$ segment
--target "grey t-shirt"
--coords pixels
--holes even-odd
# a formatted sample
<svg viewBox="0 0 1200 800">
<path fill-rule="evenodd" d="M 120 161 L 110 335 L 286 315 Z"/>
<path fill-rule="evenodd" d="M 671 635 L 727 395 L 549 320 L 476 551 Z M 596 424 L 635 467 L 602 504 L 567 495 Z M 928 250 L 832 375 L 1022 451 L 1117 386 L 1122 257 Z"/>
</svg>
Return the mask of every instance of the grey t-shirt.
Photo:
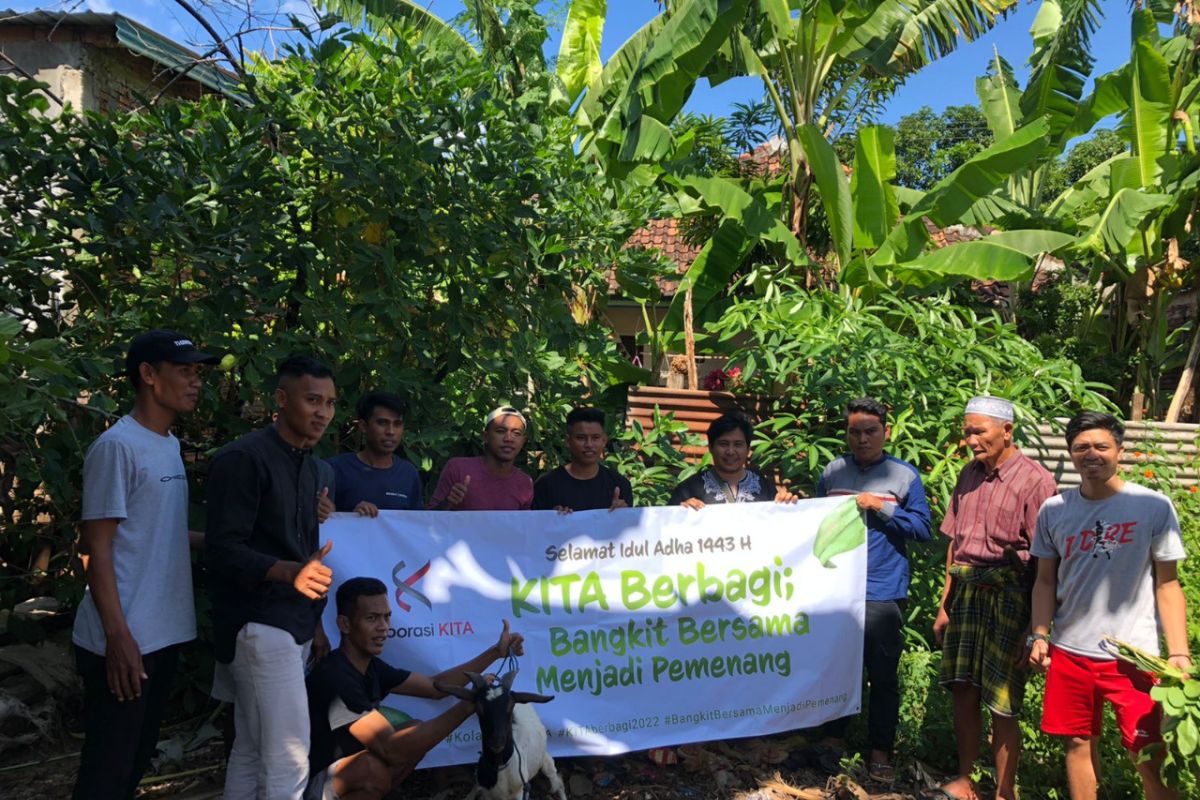
<svg viewBox="0 0 1200 800">
<path fill-rule="evenodd" d="M 1164 494 L 1127 482 L 1117 494 L 1098 502 L 1084 498 L 1077 487 L 1047 499 L 1039 511 L 1031 554 L 1039 558 L 1059 558 L 1056 606 L 1052 634 L 1054 645 L 1070 652 L 1096 659 L 1112 659 L 1099 643 L 1105 634 L 1152 653 L 1160 653 L 1160 634 L 1151 567 L 1152 561 L 1181 561 L 1185 556 L 1178 518 L 1171 502 Z"/>
<path fill-rule="evenodd" d="M 113 560 L 119 598 L 128 627 L 143 654 L 196 638 L 196 632 L 187 526 L 188 486 L 178 440 L 172 435 L 163 436 L 146 428 L 127 414 L 94 441 L 85 458 L 81 520 L 119 519 L 113 546 Z M 106 653 L 106 636 L 89 587 L 78 609 L 73 630 L 73 643 L 100 656 Z"/>
</svg>

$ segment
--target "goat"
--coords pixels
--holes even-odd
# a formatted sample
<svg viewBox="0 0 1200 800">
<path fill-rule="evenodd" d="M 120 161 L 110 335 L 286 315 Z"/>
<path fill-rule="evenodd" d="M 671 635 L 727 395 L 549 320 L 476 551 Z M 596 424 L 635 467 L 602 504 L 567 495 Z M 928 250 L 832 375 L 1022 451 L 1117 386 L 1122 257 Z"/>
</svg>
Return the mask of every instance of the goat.
<svg viewBox="0 0 1200 800">
<path fill-rule="evenodd" d="M 553 760 L 547 751 L 547 731 L 537 714 L 526 703 L 548 703 L 554 696 L 511 691 L 517 672 L 514 668 L 497 680 L 490 682 L 478 673 L 466 672 L 471 688 L 434 684 L 439 690 L 465 701 L 474 703 L 480 726 L 483 747 L 476 769 L 476 784 L 465 800 L 520 800 L 528 796 L 528 784 L 539 771 L 549 779 L 552 791 L 558 800 L 567 800 L 566 792 Z"/>
</svg>

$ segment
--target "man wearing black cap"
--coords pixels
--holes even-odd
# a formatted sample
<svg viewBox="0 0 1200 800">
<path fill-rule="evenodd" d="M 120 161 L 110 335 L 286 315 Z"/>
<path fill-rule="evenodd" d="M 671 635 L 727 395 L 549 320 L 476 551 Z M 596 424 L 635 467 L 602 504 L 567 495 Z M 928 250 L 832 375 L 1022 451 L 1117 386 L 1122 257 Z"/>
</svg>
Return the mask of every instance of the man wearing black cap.
<svg viewBox="0 0 1200 800">
<path fill-rule="evenodd" d="M 194 410 L 202 386 L 199 365 L 217 363 L 217 357 L 200 352 L 184 334 L 158 328 L 135 337 L 126 356 L 126 372 L 136 392 L 133 411 L 116 422 L 91 445 L 85 458 L 82 497 L 83 545 L 88 554 L 87 587 L 76 616 L 73 633 L 77 662 L 84 686 L 84 741 L 74 799 L 131 798 L 156 749 L 159 729 L 172 684 L 180 645 L 196 637 L 187 521 L 188 487 L 178 440 L 169 431 L 178 414 Z"/>
</svg>

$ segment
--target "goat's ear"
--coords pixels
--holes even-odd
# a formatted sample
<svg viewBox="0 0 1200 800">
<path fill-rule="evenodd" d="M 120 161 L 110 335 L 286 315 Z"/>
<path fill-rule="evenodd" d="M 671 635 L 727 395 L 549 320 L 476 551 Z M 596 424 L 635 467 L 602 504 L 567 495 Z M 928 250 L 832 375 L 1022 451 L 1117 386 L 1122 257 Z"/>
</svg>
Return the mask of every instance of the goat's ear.
<svg viewBox="0 0 1200 800">
<path fill-rule="evenodd" d="M 547 703 L 554 699 L 554 695 L 546 695 L 527 692 L 513 692 L 511 696 L 516 703 Z"/>
<path fill-rule="evenodd" d="M 438 691 L 465 701 L 472 702 L 475 700 L 475 693 L 466 688 L 452 685 L 444 684 L 439 681 L 434 681 L 433 686 Z"/>
</svg>

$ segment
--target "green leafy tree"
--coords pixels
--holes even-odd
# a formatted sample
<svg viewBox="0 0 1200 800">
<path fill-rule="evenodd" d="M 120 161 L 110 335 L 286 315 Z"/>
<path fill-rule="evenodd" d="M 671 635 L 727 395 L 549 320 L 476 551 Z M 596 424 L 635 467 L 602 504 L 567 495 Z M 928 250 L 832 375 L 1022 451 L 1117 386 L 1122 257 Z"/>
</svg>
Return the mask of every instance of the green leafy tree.
<svg viewBox="0 0 1200 800">
<path fill-rule="evenodd" d="M 993 139 L 984 116 L 976 106 L 950 106 L 939 115 L 927 106 L 900 119 L 895 128 L 896 185 L 922 191 L 927 190 L 991 144 Z"/>
<path fill-rule="evenodd" d="M 770 103 L 758 101 L 749 103 L 733 103 L 733 109 L 726 118 L 724 131 L 727 144 L 737 154 L 750 153 L 760 144 L 766 141 L 769 136 L 768 132 L 774 120 Z"/>
<path fill-rule="evenodd" d="M 602 405 L 610 385 L 646 376 L 626 363 L 599 318 L 607 293 L 607 270 L 628 260 L 621 246 L 657 201 L 657 192 L 616 186 L 572 150 L 570 117 L 546 105 L 552 78 L 536 60 L 525 61 L 516 82 L 470 50 L 425 46 L 402 36 L 386 43 L 353 34 L 304 43 L 284 62 L 256 65 L 256 101 L 249 105 L 214 97 L 190 104 L 161 105 L 124 117 L 41 117 L 33 86 L 0 77 L 0 159 L 11 176 L 0 196 L 0 235 L 5 269 L 0 284 L 0 464 L 4 593 L 25 593 L 38 574 L 70 575 L 83 450 L 130 398 L 119 365 L 132 333 L 153 325 L 175 326 L 230 358 L 229 371 L 209 374 L 200 408 L 179 427 L 203 500 L 203 464 L 212 449 L 267 419 L 273 365 L 295 351 L 310 353 L 334 364 L 343 408 L 325 448 L 351 433 L 348 410 L 361 392 L 380 387 L 401 391 L 413 405 L 407 453 L 424 471 L 476 446 L 481 415 L 501 401 L 522 406 L 532 418 L 533 450 L 554 450 L 563 415 L 587 393 Z M 80 585 L 69 579 L 53 586 L 69 595 Z M 527 33 L 507 27 L 510 42 Z"/>
</svg>

